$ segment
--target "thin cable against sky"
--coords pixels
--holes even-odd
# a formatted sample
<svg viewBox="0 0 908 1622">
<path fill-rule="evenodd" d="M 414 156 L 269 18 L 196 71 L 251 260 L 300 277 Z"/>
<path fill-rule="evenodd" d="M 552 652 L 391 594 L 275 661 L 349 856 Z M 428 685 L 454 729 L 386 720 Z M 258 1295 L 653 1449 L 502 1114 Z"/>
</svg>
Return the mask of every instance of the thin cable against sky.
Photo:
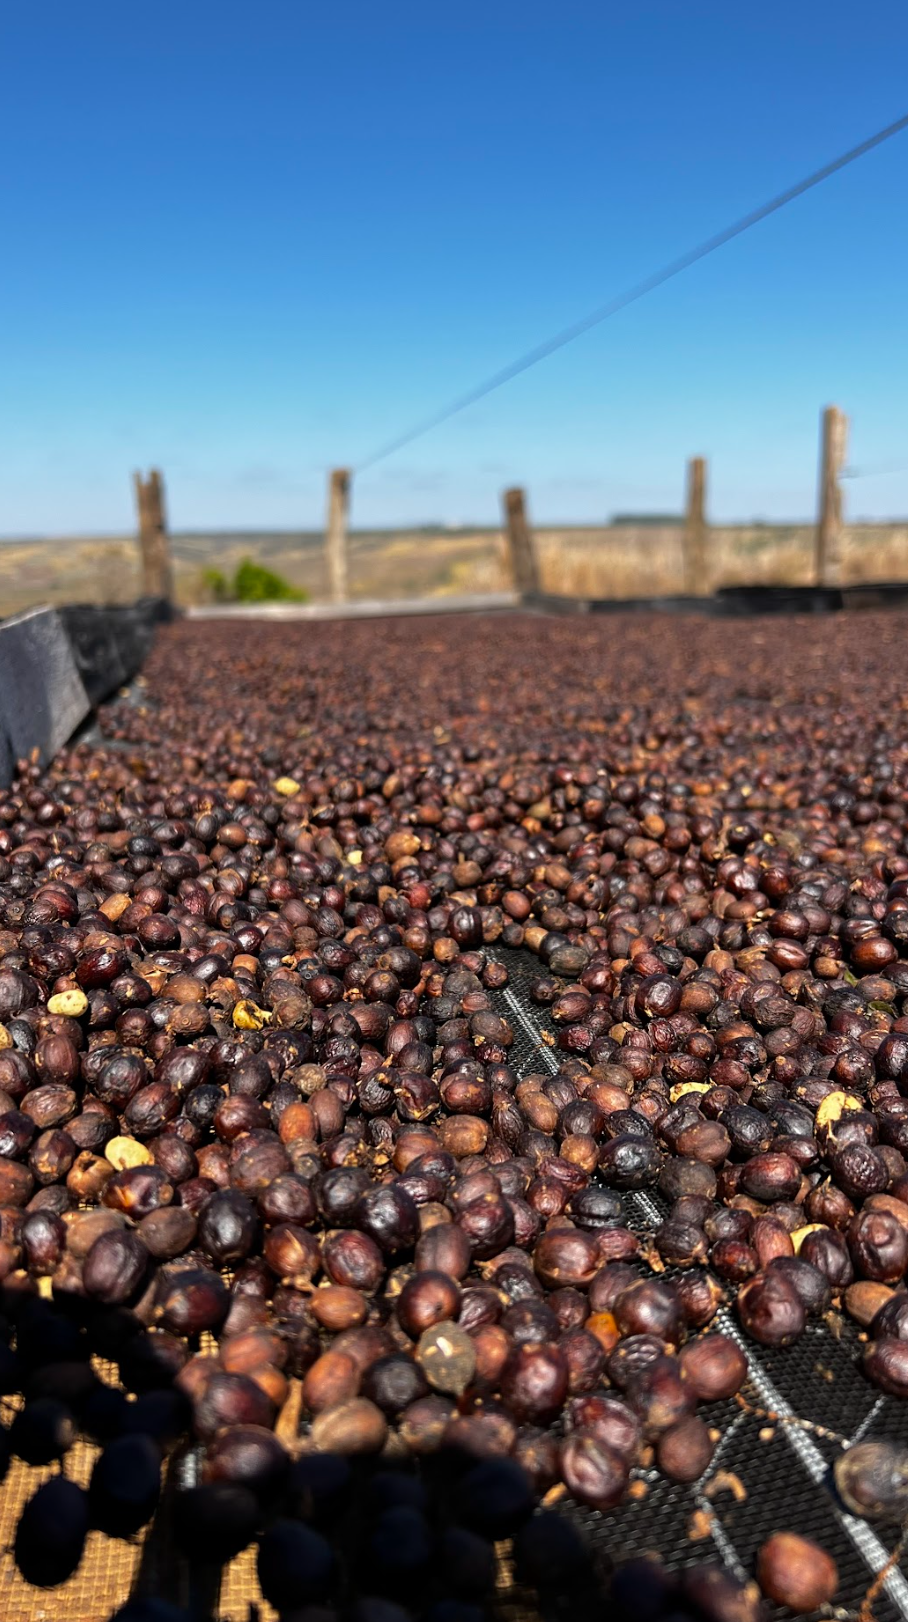
<svg viewBox="0 0 908 1622">
<path fill-rule="evenodd" d="M 908 126 L 907 113 L 764 204 L 538 345 L 383 446 L 355 468 L 357 475 L 398 451 L 600 324 L 639 300 L 875 148 Z"/>
</svg>

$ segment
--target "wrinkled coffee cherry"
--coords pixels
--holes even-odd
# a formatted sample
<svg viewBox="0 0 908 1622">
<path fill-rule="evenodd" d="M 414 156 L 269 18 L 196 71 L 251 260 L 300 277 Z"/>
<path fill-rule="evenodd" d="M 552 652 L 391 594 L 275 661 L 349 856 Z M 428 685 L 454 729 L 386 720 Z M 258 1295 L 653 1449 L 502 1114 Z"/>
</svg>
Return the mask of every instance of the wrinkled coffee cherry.
<svg viewBox="0 0 908 1622">
<path fill-rule="evenodd" d="M 734 1340 L 720 1334 L 712 1334 L 691 1342 L 681 1348 L 680 1361 L 682 1373 L 695 1390 L 699 1399 L 706 1402 L 723 1400 L 733 1396 L 741 1389 L 747 1374 L 746 1356 Z"/>
<path fill-rule="evenodd" d="M 847 1509 L 854 1515 L 880 1521 L 902 1521 L 908 1511 L 908 1448 L 898 1443 L 882 1441 L 856 1443 L 835 1460 L 834 1475 L 836 1488 Z"/>
<path fill-rule="evenodd" d="M 748 1335 L 762 1345 L 770 1347 L 783 1347 L 792 1344 L 803 1332 L 806 1325 L 807 1312 L 799 1295 L 793 1284 L 777 1271 L 771 1270 L 758 1275 L 743 1286 L 737 1298 L 737 1310 L 742 1327 Z"/>
<path fill-rule="evenodd" d="M 628 1483 L 627 1465 L 619 1454 L 593 1437 L 578 1431 L 569 1436 L 562 1445 L 560 1456 L 561 1472 L 569 1493 L 581 1503 L 603 1512 L 614 1508 L 623 1499 Z"/>
<path fill-rule="evenodd" d="M 82 1265 L 82 1281 L 87 1294 L 109 1306 L 124 1305 L 136 1296 L 145 1278 L 150 1256 L 138 1235 L 125 1229 L 115 1229 L 100 1235 L 90 1247 Z"/>
</svg>

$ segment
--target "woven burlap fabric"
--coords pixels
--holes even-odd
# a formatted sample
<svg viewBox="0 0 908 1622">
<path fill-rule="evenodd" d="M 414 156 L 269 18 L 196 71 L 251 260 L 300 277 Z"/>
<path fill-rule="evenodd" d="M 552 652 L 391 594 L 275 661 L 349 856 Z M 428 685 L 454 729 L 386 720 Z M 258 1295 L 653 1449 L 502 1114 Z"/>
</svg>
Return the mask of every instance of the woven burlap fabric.
<svg viewBox="0 0 908 1622">
<path fill-rule="evenodd" d="M 91 1532 L 79 1569 L 70 1581 L 55 1590 L 36 1589 L 24 1582 L 17 1572 L 12 1553 L 18 1519 L 24 1505 L 38 1487 L 58 1471 L 56 1466 L 30 1468 L 16 1461 L 10 1470 L 0 1493 L 0 1545 L 4 1551 L 0 1560 L 0 1613 L 9 1622 L 42 1622 L 46 1619 L 66 1618 L 68 1622 L 94 1622 L 109 1615 L 115 1604 L 131 1592 L 142 1554 L 142 1543 L 129 1544 Z M 77 1441 L 66 1457 L 66 1476 L 85 1487 L 99 1449 Z"/>
<path fill-rule="evenodd" d="M 176 1548 L 171 1527 L 181 1459 L 178 1454 L 166 1464 L 161 1503 L 152 1523 L 132 1540 L 113 1539 L 96 1532 L 90 1532 L 81 1564 L 71 1580 L 53 1589 L 35 1588 L 23 1581 L 16 1568 L 12 1551 L 21 1509 L 41 1484 L 59 1472 L 57 1465 L 32 1468 L 15 1459 L 0 1490 L 0 1613 L 5 1622 L 103 1622 L 133 1594 L 155 1595 L 186 1606 L 192 1597 L 189 1567 Z M 263 1622 L 274 1622 L 274 1614 L 261 1597 L 255 1573 L 255 1550 L 251 1547 L 224 1572 L 218 1593 L 213 1594 L 215 1614 L 245 1622 L 254 1604 Z M 68 1478 L 86 1488 L 100 1448 L 81 1439 L 65 1454 L 64 1471 Z M 115 1365 L 95 1357 L 91 1365 L 105 1384 L 119 1384 Z M 8 1423 L 21 1404 L 21 1397 L 4 1400 L 4 1419 Z"/>
<path fill-rule="evenodd" d="M 262 1597 L 256 1574 L 256 1547 L 250 1546 L 219 1574 L 209 1572 L 201 1585 L 177 1550 L 173 1532 L 173 1517 L 178 1511 L 178 1481 L 185 1476 L 185 1455 L 177 1452 L 166 1465 L 160 1505 L 151 1525 L 131 1541 L 109 1538 L 97 1532 L 90 1533 L 79 1568 L 70 1580 L 54 1589 L 33 1588 L 18 1575 L 12 1552 L 18 1521 L 23 1506 L 41 1484 L 59 1472 L 56 1464 L 35 1469 L 15 1460 L 0 1490 L 0 1612 L 3 1622 L 103 1622 L 132 1595 L 154 1595 L 229 1622 L 247 1622 L 256 1613 L 260 1622 L 277 1622 L 277 1615 Z M 503 1622 L 529 1622 L 534 1614 L 514 1599 L 508 1545 L 499 1545 L 498 1614 Z M 86 1488 L 100 1448 L 80 1439 L 66 1454 L 64 1466 L 66 1477 Z M 292 1452 L 298 1444 L 301 1414 L 301 1383 L 295 1379 L 275 1430 Z M 91 1364 L 104 1383 L 118 1385 L 116 1365 L 94 1358 Z M 22 1404 L 18 1397 L 3 1401 L 5 1423 Z"/>
<path fill-rule="evenodd" d="M 173 1490 L 165 1490 L 160 1512 L 150 1528 L 130 1543 L 91 1532 L 80 1567 L 69 1581 L 50 1591 L 29 1586 L 17 1573 L 11 1550 L 21 1508 L 38 1486 L 56 1472 L 56 1466 L 31 1468 L 16 1462 L 0 1491 L 0 1542 L 5 1550 L 0 1559 L 0 1614 L 6 1622 L 103 1622 L 134 1593 L 155 1594 L 185 1605 L 192 1600 L 188 1567 L 175 1551 L 170 1526 L 173 1503 Z M 276 1612 L 262 1599 L 256 1575 L 256 1549 L 252 1545 L 223 1571 L 218 1591 L 210 1596 L 216 1616 L 226 1622 L 247 1622 L 255 1609 L 261 1622 L 277 1622 Z M 528 1622 L 534 1614 L 513 1599 L 509 1561 L 502 1545 L 499 1565 L 500 1622 Z M 78 1441 L 66 1456 L 66 1475 L 85 1487 L 99 1449 Z"/>
</svg>

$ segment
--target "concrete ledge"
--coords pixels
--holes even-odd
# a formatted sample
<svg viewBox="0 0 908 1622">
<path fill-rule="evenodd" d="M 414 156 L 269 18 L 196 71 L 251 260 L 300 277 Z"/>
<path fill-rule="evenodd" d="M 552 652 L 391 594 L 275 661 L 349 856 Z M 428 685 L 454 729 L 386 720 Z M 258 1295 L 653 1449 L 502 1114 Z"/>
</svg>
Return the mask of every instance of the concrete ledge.
<svg viewBox="0 0 908 1622">
<path fill-rule="evenodd" d="M 39 608 L 0 623 L 0 722 L 6 746 L 0 749 L 0 772 L 5 783 L 10 780 L 14 763 L 37 749 L 42 762 L 53 757 L 92 708 L 68 637 L 58 612 L 49 608 Z"/>
<path fill-rule="evenodd" d="M 847 586 L 842 588 L 843 606 L 847 609 L 873 609 L 906 605 L 908 601 L 908 582 L 888 583 L 884 582 Z"/>
<path fill-rule="evenodd" d="M 104 607 L 76 604 L 59 609 L 61 620 L 72 645 L 76 663 L 92 705 L 100 704 L 139 671 L 151 647 L 157 626 L 173 616 L 173 610 L 161 599 L 145 598 L 132 605 Z"/>
<path fill-rule="evenodd" d="M 585 598 L 545 592 L 507 593 L 410 599 L 366 600 L 343 603 L 276 603 L 208 605 L 188 608 L 186 617 L 204 620 L 242 619 L 278 621 L 315 621 L 523 610 L 558 615 L 694 614 L 722 618 L 748 617 L 770 614 L 821 614 L 866 608 L 884 608 L 908 605 L 908 582 L 885 582 L 845 587 L 751 586 L 721 588 L 710 597 L 681 594 L 627 598 Z"/>
<path fill-rule="evenodd" d="M 105 609 L 79 606 L 65 607 L 60 610 L 61 621 L 69 638 L 73 653 L 92 707 L 96 706 L 114 691 L 125 683 L 128 678 L 126 667 L 120 655 L 111 613 Z"/>
<path fill-rule="evenodd" d="M 652 613 L 675 615 L 694 614 L 717 618 L 741 618 L 765 615 L 811 615 L 870 609 L 898 608 L 908 605 L 908 582 L 881 582 L 845 587 L 750 586 L 720 588 L 714 595 L 703 597 L 681 595 L 619 599 L 596 598 L 584 599 L 544 593 L 527 594 L 523 606 L 533 611 L 558 614 L 587 614 L 606 615 Z"/>
<path fill-rule="evenodd" d="M 721 617 L 744 617 L 767 614 L 826 614 L 842 610 L 844 603 L 841 588 L 829 587 L 809 587 L 756 586 L 722 588 L 715 595 L 715 612 Z"/>
<path fill-rule="evenodd" d="M 346 620 L 364 618 L 390 618 L 415 615 L 442 615 L 452 613 L 487 612 L 520 608 L 523 602 L 517 591 L 479 595 L 400 599 L 354 600 L 342 604 L 326 603 L 282 603 L 204 605 L 187 608 L 186 617 L 193 619 L 242 619 L 288 621 Z"/>
<path fill-rule="evenodd" d="M 0 622 L 0 786 L 11 782 L 17 760 L 37 749 L 40 761 L 47 762 L 66 742 L 91 711 L 138 673 L 152 645 L 157 625 L 172 617 L 172 608 L 159 599 L 143 599 L 132 605 L 104 608 L 93 605 L 71 605 L 60 609 L 40 608 Z"/>
</svg>

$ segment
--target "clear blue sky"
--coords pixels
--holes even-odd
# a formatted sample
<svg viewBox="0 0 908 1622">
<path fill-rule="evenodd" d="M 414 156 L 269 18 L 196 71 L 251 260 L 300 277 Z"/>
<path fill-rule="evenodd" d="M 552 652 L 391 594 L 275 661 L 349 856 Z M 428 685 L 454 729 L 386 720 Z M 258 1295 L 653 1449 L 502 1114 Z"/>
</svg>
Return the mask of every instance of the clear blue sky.
<svg viewBox="0 0 908 1622">
<path fill-rule="evenodd" d="M 766 0 L 754 7 L 713 0 L 456 0 L 336 0 L 180 0 L 138 6 L 105 0 L 36 0 L 4 7 L 0 31 L 0 534 L 126 530 L 132 523 L 130 469 L 157 464 L 165 470 L 173 527 L 317 525 L 322 518 L 326 468 L 363 459 L 383 440 L 564 324 L 907 110 L 908 12 L 902 0 L 858 8 L 849 0 Z M 833 401 L 852 414 L 852 465 L 870 474 L 848 486 L 852 514 L 908 514 L 908 134 L 902 135 L 714 257 L 371 472 L 354 486 L 354 522 L 493 520 L 503 484 L 525 482 L 535 517 L 596 520 L 619 508 L 677 509 L 687 454 L 710 456 L 710 507 L 715 517 L 810 516 L 814 506 L 818 409 Z"/>
</svg>

